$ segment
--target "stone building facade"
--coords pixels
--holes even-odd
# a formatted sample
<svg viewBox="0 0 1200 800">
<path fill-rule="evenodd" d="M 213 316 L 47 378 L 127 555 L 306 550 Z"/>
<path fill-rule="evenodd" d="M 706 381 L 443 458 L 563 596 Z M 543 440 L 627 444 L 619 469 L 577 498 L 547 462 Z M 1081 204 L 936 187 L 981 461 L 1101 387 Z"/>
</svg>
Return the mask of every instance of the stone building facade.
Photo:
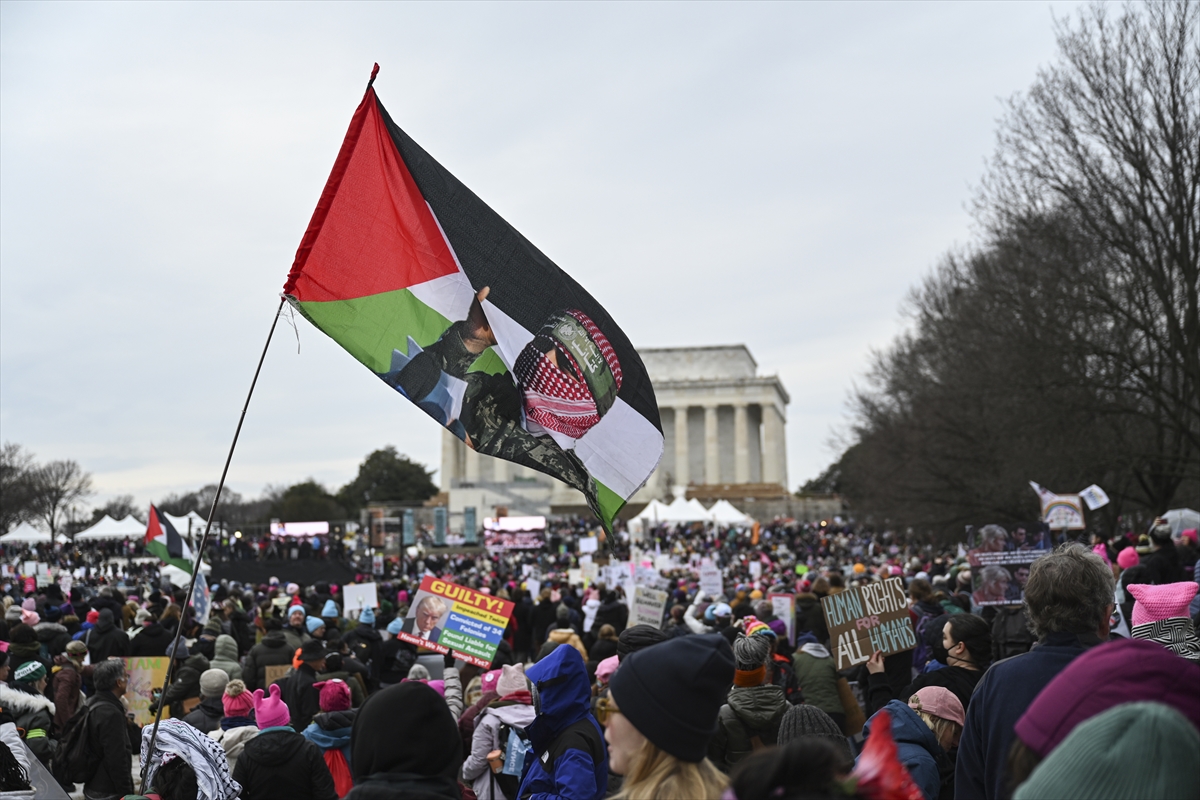
<svg viewBox="0 0 1200 800">
<path fill-rule="evenodd" d="M 665 440 L 663 460 L 644 488 L 630 501 L 633 506 L 653 499 L 668 500 L 680 491 L 704 500 L 710 497 L 787 497 L 786 408 L 791 398 L 777 376 L 759 376 L 755 360 L 745 345 L 639 349 L 655 389 Z M 563 484 L 526 467 L 476 453 L 448 432 L 443 431 L 440 483 L 450 511 L 452 529 L 464 506 L 475 507 L 480 521 L 501 506 L 510 514 L 542 514 L 586 508 L 581 495 Z"/>
</svg>

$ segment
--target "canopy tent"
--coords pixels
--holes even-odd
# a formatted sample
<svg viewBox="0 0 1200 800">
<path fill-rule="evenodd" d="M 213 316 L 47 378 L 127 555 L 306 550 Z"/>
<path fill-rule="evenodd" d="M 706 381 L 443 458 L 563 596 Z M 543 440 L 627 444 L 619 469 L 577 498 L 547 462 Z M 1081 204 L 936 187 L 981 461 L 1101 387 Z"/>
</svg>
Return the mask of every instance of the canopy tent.
<svg viewBox="0 0 1200 800">
<path fill-rule="evenodd" d="M 176 516 L 160 511 L 160 514 L 168 519 L 180 535 L 185 537 L 189 537 L 189 522 L 190 524 L 190 537 L 197 538 L 202 536 L 207 522 L 203 517 L 193 510 L 182 516 Z"/>
<path fill-rule="evenodd" d="M 187 587 L 191 580 L 191 573 L 169 564 L 163 564 L 160 569 L 160 575 L 174 585 L 181 588 Z M 205 562 L 201 562 L 201 572 L 206 576 L 212 572 L 212 566 Z"/>
<path fill-rule="evenodd" d="M 739 510 L 726 500 L 723 499 L 718 501 L 708 511 L 709 518 L 716 524 L 732 525 L 741 524 L 747 524 L 753 521 L 749 516 Z"/>
<path fill-rule="evenodd" d="M 147 527 L 145 523 L 141 522 L 131 515 L 121 520 L 114 520 L 106 514 L 94 525 L 76 535 L 75 541 L 84 541 L 130 539 L 140 538 L 145 535 Z"/>
<path fill-rule="evenodd" d="M 663 519 L 667 508 L 667 505 L 656 499 L 650 501 L 646 506 L 634 519 L 646 521 L 654 524 Z"/>
<path fill-rule="evenodd" d="M 658 521 L 662 522 L 683 523 L 708 521 L 708 516 L 706 509 L 695 499 L 685 500 L 681 495 L 662 509 Z"/>
<path fill-rule="evenodd" d="M 47 532 L 40 531 L 27 522 L 22 522 L 16 528 L 0 537 L 0 543 L 25 543 L 34 544 L 51 542 L 51 535 Z"/>
</svg>

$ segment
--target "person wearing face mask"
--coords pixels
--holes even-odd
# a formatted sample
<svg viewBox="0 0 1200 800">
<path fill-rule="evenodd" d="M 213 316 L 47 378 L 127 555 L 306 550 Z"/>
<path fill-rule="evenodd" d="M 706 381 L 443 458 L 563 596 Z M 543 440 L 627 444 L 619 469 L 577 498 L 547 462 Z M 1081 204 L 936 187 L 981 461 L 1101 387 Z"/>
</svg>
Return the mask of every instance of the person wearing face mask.
<svg viewBox="0 0 1200 800">
<path fill-rule="evenodd" d="M 964 709 L 968 707 L 974 688 L 990 663 L 992 648 L 991 627 L 982 617 L 972 614 L 944 615 L 927 627 L 928 643 L 933 660 L 910 684 L 899 692 L 899 697 L 910 697 L 922 688 L 934 686 L 946 688 L 956 696 Z M 874 713 L 896 697 L 883 673 L 882 655 L 876 652 L 867 663 L 869 675 L 868 704 L 870 713 Z"/>
</svg>

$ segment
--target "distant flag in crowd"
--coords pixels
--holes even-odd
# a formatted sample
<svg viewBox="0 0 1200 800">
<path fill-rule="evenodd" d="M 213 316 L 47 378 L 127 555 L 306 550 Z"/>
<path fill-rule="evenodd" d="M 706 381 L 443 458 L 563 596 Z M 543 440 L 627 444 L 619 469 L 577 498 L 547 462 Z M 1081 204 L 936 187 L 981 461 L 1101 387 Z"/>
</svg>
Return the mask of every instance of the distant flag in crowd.
<svg viewBox="0 0 1200 800">
<path fill-rule="evenodd" d="M 190 573 L 194 567 L 193 554 L 187 543 L 178 533 L 168 518 L 159 511 L 155 506 L 151 504 L 145 540 L 145 547 L 147 551 L 164 562 L 177 567 Z"/>
<path fill-rule="evenodd" d="M 1110 502 L 1109 498 L 1102 488 L 1094 484 L 1080 492 L 1080 496 L 1087 505 L 1089 510 L 1097 510 Z"/>
<path fill-rule="evenodd" d="M 197 570 L 196 575 L 196 584 L 192 593 L 192 606 L 195 611 L 197 623 L 203 626 L 209 621 L 212 603 L 210 590 L 202 570 Z"/>
<path fill-rule="evenodd" d="M 299 312 L 383 380 L 477 452 L 511 461 L 555 477 L 580 491 L 606 526 L 660 463 L 664 439 L 653 389 L 640 356 L 606 310 L 585 290 L 420 147 L 394 123 L 369 85 L 352 121 L 285 284 L 283 293 Z"/>
</svg>

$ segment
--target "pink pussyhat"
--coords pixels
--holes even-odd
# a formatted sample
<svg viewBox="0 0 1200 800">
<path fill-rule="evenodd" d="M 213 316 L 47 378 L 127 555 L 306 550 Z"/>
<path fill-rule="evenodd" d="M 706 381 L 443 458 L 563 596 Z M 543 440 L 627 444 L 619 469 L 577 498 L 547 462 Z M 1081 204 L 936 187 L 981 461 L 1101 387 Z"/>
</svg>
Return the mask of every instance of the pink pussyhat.
<svg viewBox="0 0 1200 800">
<path fill-rule="evenodd" d="M 489 691 L 495 691 L 499 679 L 502 673 L 502 669 L 496 669 L 485 673 L 481 678 L 481 692 L 486 693 Z"/>
<path fill-rule="evenodd" d="M 1136 584 L 1128 586 L 1128 590 L 1136 600 L 1133 610 L 1131 623 L 1134 627 L 1171 618 L 1189 618 L 1189 605 L 1200 586 L 1192 581 L 1160 585 L 1150 585 Z"/>
<path fill-rule="evenodd" d="M 312 687 L 319 690 L 319 706 L 322 712 L 341 711 L 350 710 L 352 697 L 350 688 L 344 681 L 335 678 L 327 681 L 315 682 Z"/>
<path fill-rule="evenodd" d="M 1128 545 L 1117 554 L 1117 564 L 1123 570 L 1136 566 L 1140 563 L 1140 558 L 1135 548 Z"/>
<path fill-rule="evenodd" d="M 261 730 L 273 727 L 287 726 L 290 721 L 290 714 L 287 706 L 280 698 L 280 689 L 278 684 L 272 684 L 269 688 L 269 697 L 264 695 L 262 688 L 255 690 L 253 700 L 257 727 Z"/>
<path fill-rule="evenodd" d="M 1093 548 L 1093 552 L 1099 556 L 1106 564 L 1111 565 L 1106 546 L 1102 544 L 1096 544 Z"/>
</svg>

